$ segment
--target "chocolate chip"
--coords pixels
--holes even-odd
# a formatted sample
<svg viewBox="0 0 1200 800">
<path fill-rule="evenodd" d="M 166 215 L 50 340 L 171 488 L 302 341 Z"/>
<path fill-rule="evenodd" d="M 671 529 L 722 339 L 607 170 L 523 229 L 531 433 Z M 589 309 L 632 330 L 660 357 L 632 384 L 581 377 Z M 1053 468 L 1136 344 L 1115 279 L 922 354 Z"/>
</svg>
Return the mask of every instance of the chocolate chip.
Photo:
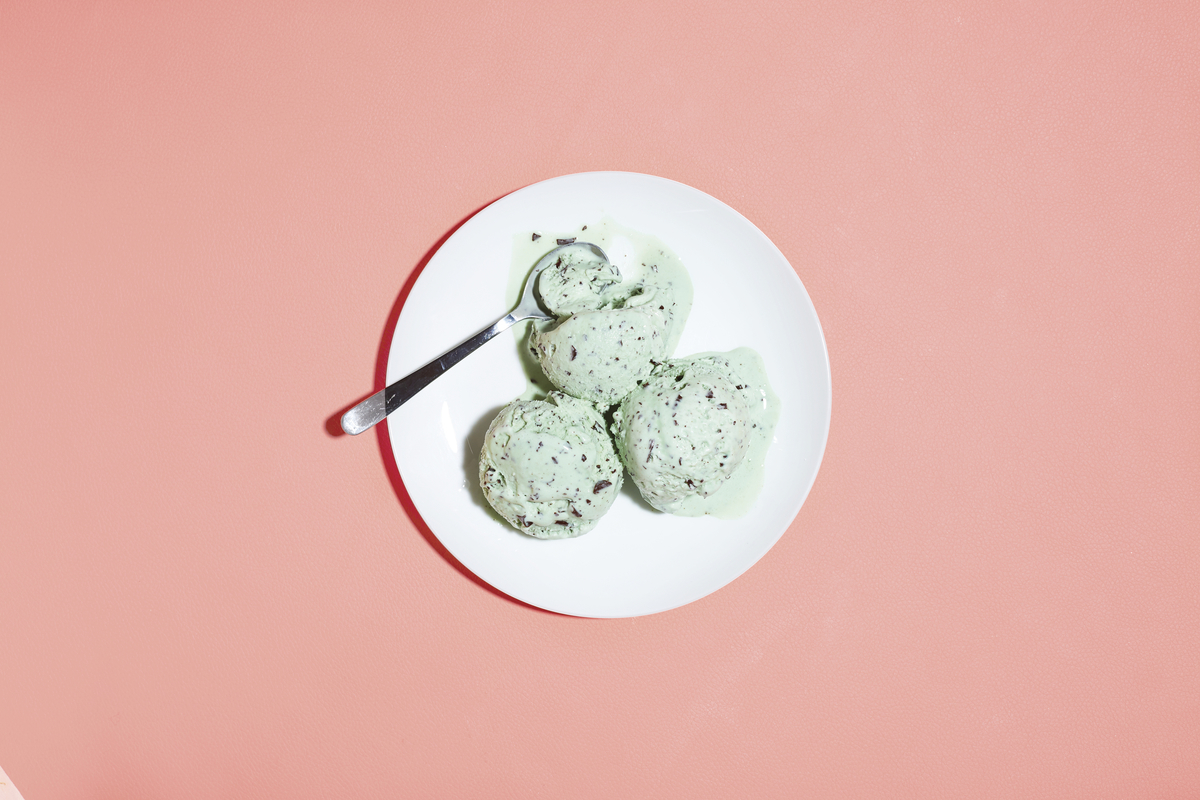
<svg viewBox="0 0 1200 800">
<path fill-rule="evenodd" d="M 586 463 L 587 459 L 586 455 L 581 455 L 581 461 Z"/>
<path fill-rule="evenodd" d="M 714 395 L 711 389 L 707 392 L 706 397 L 708 399 L 713 399 Z"/>
<path fill-rule="evenodd" d="M 575 242 L 576 238 L 572 237 L 567 239 L 560 239 L 562 238 L 556 240 L 558 245 L 561 246 L 571 244 Z"/>
<path fill-rule="evenodd" d="M 582 514 L 576 509 L 572 506 L 570 508 L 571 513 L 578 518 L 582 518 Z"/>
<path fill-rule="evenodd" d="M 741 390 L 745 389 L 743 385 L 738 385 L 737 384 L 736 389 Z"/>
<path fill-rule="evenodd" d="M 577 356 L 577 352 L 576 348 L 572 345 L 571 350 L 570 360 L 575 360 L 576 356 Z"/>
<path fill-rule="evenodd" d="M 552 461 L 556 464 L 558 464 L 558 461 L 556 457 L 552 457 Z"/>
<path fill-rule="evenodd" d="M 723 403 L 717 405 L 717 409 L 722 410 L 728 409 L 727 408 L 727 404 Z"/>
<path fill-rule="evenodd" d="M 612 485 L 610 481 L 605 480 L 601 480 L 595 484 L 593 491 L 594 494 L 597 494 L 604 489 Z"/>
<path fill-rule="evenodd" d="M 582 226 L 581 230 L 585 230 L 587 229 L 587 225 L 583 225 L 585 226 Z"/>
<path fill-rule="evenodd" d="M 562 520 L 558 520 L 554 522 L 556 525 L 560 525 L 565 527 L 569 526 L 569 522 Z"/>
<path fill-rule="evenodd" d="M 537 233 L 533 233 L 532 236 L 532 241 L 536 241 L 540 239 L 541 235 Z"/>
</svg>

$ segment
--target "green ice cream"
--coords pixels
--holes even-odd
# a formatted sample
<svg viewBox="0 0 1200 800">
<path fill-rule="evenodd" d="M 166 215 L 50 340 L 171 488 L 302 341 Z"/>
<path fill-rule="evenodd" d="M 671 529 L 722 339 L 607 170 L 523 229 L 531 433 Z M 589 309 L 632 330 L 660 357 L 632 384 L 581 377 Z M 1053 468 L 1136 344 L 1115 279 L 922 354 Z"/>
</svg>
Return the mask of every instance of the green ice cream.
<svg viewBox="0 0 1200 800">
<path fill-rule="evenodd" d="M 734 517 L 748 508 L 760 490 L 762 466 L 779 413 L 778 401 L 767 382 L 761 359 L 753 350 L 742 348 L 726 353 L 710 353 L 667 362 L 656 367 L 651 377 L 641 383 L 616 409 L 612 428 L 621 460 L 646 501 L 659 510 L 686 516 L 709 514 Z"/>
<path fill-rule="evenodd" d="M 481 487 L 491 506 L 517 529 L 536 538 L 570 538 L 589 532 L 615 500 L 623 479 L 622 467 L 604 426 L 604 418 L 592 403 L 553 392 L 547 400 L 515 401 L 501 410 L 486 432 L 480 454 L 479 470 Z"/>
<path fill-rule="evenodd" d="M 567 394 L 604 405 L 616 404 L 650 374 L 653 367 L 671 354 L 679 340 L 692 303 L 692 284 L 679 258 L 656 239 L 621 228 L 608 220 L 577 232 L 603 247 L 611 246 L 620 270 L 583 248 L 570 249 L 538 275 L 538 292 L 543 304 L 559 318 L 556 324 L 537 326 L 530 335 L 528 347 L 553 385 Z"/>
<path fill-rule="evenodd" d="M 538 277 L 537 291 L 546 308 L 560 318 L 578 312 L 598 309 L 611 302 L 614 287 L 621 282 L 621 275 L 617 268 L 582 246 L 564 250 L 554 263 L 544 268 Z"/>
<path fill-rule="evenodd" d="M 546 331 L 533 333 L 530 340 L 531 350 L 554 385 L 568 394 L 607 406 L 618 402 L 651 374 L 652 367 L 666 356 L 661 314 L 638 307 L 579 312 Z"/>
</svg>

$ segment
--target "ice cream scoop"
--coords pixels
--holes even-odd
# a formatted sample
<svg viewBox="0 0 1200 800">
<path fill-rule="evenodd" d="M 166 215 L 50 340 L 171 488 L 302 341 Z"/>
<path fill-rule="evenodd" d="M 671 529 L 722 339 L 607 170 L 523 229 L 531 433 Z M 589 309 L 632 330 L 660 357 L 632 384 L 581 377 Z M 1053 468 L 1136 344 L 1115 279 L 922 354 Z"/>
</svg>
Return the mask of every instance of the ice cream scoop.
<svg viewBox="0 0 1200 800">
<path fill-rule="evenodd" d="M 516 323 L 526 319 L 553 320 L 556 316 L 541 304 L 536 291 L 539 275 L 549 266 L 562 258 L 574 258 L 578 252 L 580 260 L 608 263 L 607 255 L 596 245 L 585 242 L 567 242 L 547 253 L 537 263 L 527 279 L 521 300 L 513 311 L 411 373 L 372 395 L 343 414 L 340 425 L 346 434 L 356 435 L 372 427 L 393 412 L 446 371 L 487 342 Z"/>
<path fill-rule="evenodd" d="M 760 357 L 750 349 L 742 348 L 728 353 L 712 353 L 669 361 L 660 365 L 626 397 L 614 413 L 612 429 L 621 460 L 646 501 L 659 510 L 689 517 L 709 513 L 734 517 L 750 505 L 761 484 L 761 467 L 778 415 L 778 401 L 768 385 Z M 736 475 L 745 479 L 731 484 Z"/>
<path fill-rule="evenodd" d="M 534 331 L 530 338 L 530 349 L 553 384 L 568 394 L 608 406 L 618 402 L 650 375 L 653 365 L 665 358 L 662 313 L 643 307 L 579 311 L 546 331 Z"/>
<path fill-rule="evenodd" d="M 553 302 L 559 324 L 535 326 L 529 341 L 530 350 L 553 385 L 571 395 L 608 406 L 619 402 L 652 372 L 653 367 L 670 356 L 679 340 L 691 304 L 692 288 L 686 270 L 676 255 L 655 239 L 633 249 L 619 238 L 616 251 L 621 270 L 577 252 L 560 258 L 542 272 L 539 283 L 544 302 Z"/>
<path fill-rule="evenodd" d="M 592 403 L 552 392 L 547 400 L 515 401 L 504 408 L 489 425 L 480 453 L 479 480 L 487 500 L 498 513 L 521 532 L 539 538 L 570 538 L 588 532 L 611 506 L 623 481 L 622 467 L 606 429 L 603 416 Z"/>
</svg>

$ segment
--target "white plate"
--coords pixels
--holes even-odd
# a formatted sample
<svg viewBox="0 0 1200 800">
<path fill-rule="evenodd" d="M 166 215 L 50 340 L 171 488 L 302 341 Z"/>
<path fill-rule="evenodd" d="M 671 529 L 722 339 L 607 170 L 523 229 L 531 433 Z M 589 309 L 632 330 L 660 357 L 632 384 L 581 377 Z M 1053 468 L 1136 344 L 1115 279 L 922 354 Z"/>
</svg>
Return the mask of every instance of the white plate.
<svg viewBox="0 0 1200 800">
<path fill-rule="evenodd" d="M 527 231 L 572 230 L 606 216 L 631 229 L 656 236 L 679 255 L 694 283 L 694 305 L 675 356 L 749 346 L 761 353 L 773 388 L 781 400 L 781 417 L 767 458 L 764 490 L 752 510 L 740 519 L 684 518 L 655 512 L 637 500 L 633 482 L 591 533 L 575 539 L 544 541 L 522 535 L 490 512 L 478 486 L 477 455 L 484 431 L 496 411 L 527 388 L 512 333 L 504 333 L 446 373 L 388 418 L 389 434 L 400 475 L 420 515 L 450 552 L 477 576 L 514 598 L 555 612 L 586 617 L 630 617 L 660 612 L 695 601 L 731 582 L 761 558 L 787 530 L 812 486 L 824 452 L 831 410 L 831 379 L 824 339 L 815 309 L 794 269 L 766 236 L 736 211 L 701 191 L 667 179 L 635 173 L 601 172 L 561 176 L 514 192 L 477 213 L 444 243 L 419 276 L 400 314 L 389 353 L 387 380 L 389 384 L 509 311 L 505 303 L 516 234 Z"/>
</svg>

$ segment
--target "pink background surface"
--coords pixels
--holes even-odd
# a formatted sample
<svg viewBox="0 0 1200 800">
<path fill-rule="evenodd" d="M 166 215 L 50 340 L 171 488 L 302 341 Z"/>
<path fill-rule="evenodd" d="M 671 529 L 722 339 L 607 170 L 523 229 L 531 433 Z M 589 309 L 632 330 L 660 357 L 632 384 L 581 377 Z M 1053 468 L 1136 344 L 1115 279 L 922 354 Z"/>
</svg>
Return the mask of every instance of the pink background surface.
<svg viewBox="0 0 1200 800">
<path fill-rule="evenodd" d="M 1200 793 L 1200 17 L 1191 3 L 991 3 L 740 5 L 369 3 L 36 3 L 0 2 L 0 411 L 3 417 L 0 558 L 0 761 L 27 798 L 754 797 L 1185 798 Z M 604 168 L 654 173 L 693 185 L 736 207 L 765 231 L 796 267 L 822 317 L 834 371 L 834 417 L 825 461 L 810 498 L 781 542 L 741 579 L 698 603 L 650 618 L 602 621 L 558 617 L 503 598 L 452 564 L 393 483 L 376 437 L 332 437 L 326 423 L 380 380 L 380 351 L 413 274 L 457 223 L 504 193 L 553 175 Z"/>
</svg>

